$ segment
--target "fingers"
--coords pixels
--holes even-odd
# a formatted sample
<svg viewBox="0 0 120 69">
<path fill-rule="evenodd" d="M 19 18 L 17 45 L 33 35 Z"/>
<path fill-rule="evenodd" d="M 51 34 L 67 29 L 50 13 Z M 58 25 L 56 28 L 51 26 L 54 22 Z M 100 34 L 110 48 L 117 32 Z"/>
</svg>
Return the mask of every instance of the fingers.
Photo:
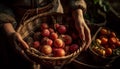
<svg viewBox="0 0 120 69">
<path fill-rule="evenodd" d="M 21 48 L 25 49 L 29 48 L 29 46 L 22 38 L 20 34 L 16 32 L 15 35 L 15 36 L 18 41 L 23 47 Z"/>
<path fill-rule="evenodd" d="M 15 46 L 17 50 L 22 57 L 26 59 L 32 63 L 34 62 L 26 55 L 25 51 L 18 46 Z"/>
<path fill-rule="evenodd" d="M 90 35 L 88 34 L 88 30 L 86 30 L 85 26 L 83 24 L 78 25 L 77 23 L 75 23 L 75 26 L 78 32 L 79 32 L 79 36 L 82 41 L 83 44 L 85 44 L 85 45 L 82 45 L 82 47 L 81 47 L 83 50 L 86 50 L 88 48 L 88 41 L 89 39 L 88 39 L 89 38 L 88 35 Z M 87 32 L 86 34 L 85 32 Z M 86 31 L 85 30 L 86 30 Z M 87 42 L 87 43 L 86 43 Z"/>
<path fill-rule="evenodd" d="M 80 37 L 84 42 L 85 38 L 84 27 L 82 25 L 79 30 L 79 35 Z"/>
<path fill-rule="evenodd" d="M 87 50 L 91 43 L 91 34 L 89 30 L 90 29 L 85 29 L 86 33 L 85 31 L 85 35 L 86 39 L 85 37 L 86 43 L 85 51 L 86 50 Z"/>
<path fill-rule="evenodd" d="M 21 45 L 25 48 L 23 49 L 28 49 L 29 47 L 27 43 L 23 40 L 20 41 Z"/>
<path fill-rule="evenodd" d="M 84 27 L 84 31 L 85 35 L 86 47 L 85 45 L 84 50 L 87 50 L 91 43 L 91 33 L 89 28 L 85 23 Z"/>
<path fill-rule="evenodd" d="M 27 51 L 29 47 L 27 43 L 24 41 L 19 33 L 15 32 L 13 35 L 13 41 L 14 39 L 13 43 L 14 42 L 15 51 L 19 54 L 24 58 L 32 63 L 34 62 L 28 57 L 28 55 L 26 54 L 26 50 Z M 14 40 L 16 40 L 17 38 L 17 40 L 20 44 L 19 46 L 18 43 Z M 20 47 L 21 46 L 23 47 Z"/>
<path fill-rule="evenodd" d="M 83 50 L 87 50 L 91 43 L 91 33 L 89 27 L 85 24 L 87 23 L 83 22 L 81 23 L 77 24 L 79 23 L 75 23 L 75 26 L 77 30 L 79 33 L 79 37 L 81 38 L 82 42 L 86 44 L 87 45 L 83 45 L 82 49 L 83 47 Z M 79 24 L 80 24 L 80 25 L 79 26 Z"/>
<path fill-rule="evenodd" d="M 83 11 L 81 9 L 77 9 L 79 10 L 73 11 L 73 17 L 75 21 L 75 26 L 78 32 L 79 32 L 79 36 L 84 43 L 83 44 L 85 43 L 87 45 L 83 45 L 82 48 L 84 48 L 85 51 L 89 46 L 91 42 L 91 35 L 90 30 L 86 24 L 83 16 Z"/>
<path fill-rule="evenodd" d="M 84 27 L 83 26 L 76 23 L 75 22 L 75 26 L 79 34 L 79 36 L 82 40 L 86 40 L 85 39 Z"/>
</svg>

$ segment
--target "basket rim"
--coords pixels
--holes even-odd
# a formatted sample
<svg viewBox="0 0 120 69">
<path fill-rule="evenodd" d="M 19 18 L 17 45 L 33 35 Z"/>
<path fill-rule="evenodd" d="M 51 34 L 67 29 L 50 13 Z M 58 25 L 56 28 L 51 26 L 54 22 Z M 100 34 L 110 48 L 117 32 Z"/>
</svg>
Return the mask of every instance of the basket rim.
<svg viewBox="0 0 120 69">
<path fill-rule="evenodd" d="M 32 55 L 35 57 L 38 57 L 40 59 L 47 59 L 56 60 L 60 59 L 63 60 L 61 59 L 72 58 L 73 56 L 73 59 L 75 55 L 76 56 L 80 54 L 80 53 L 84 48 L 86 44 L 86 43 L 81 42 L 83 43 L 79 48 L 78 50 L 68 55 L 61 57 L 52 57 L 44 56 L 40 56 L 30 52 L 31 51 L 27 50 L 27 54 Z M 39 17 L 51 15 L 55 14 L 57 13 L 51 12 L 53 10 L 50 10 L 50 11 L 38 14 L 29 18 L 30 19 L 25 20 L 23 24 L 21 24 L 17 30 L 17 32 L 20 32 L 25 25 L 30 22 Z M 25 38 L 24 36 L 23 39 Z M 59 13 L 58 12 L 58 14 L 59 14 Z"/>
<path fill-rule="evenodd" d="M 29 48 L 27 51 L 27 53 L 28 53 L 33 56 L 41 59 L 48 59 L 53 60 L 57 60 L 61 59 L 62 60 L 68 58 L 70 58 L 71 56 L 71 58 L 75 56 L 80 54 L 80 53 L 83 49 L 84 48 L 81 48 L 85 46 L 85 43 L 83 43 L 82 47 L 81 46 L 78 50 L 68 55 L 60 57 L 53 57 L 49 56 L 51 57 L 47 56 L 40 56 L 30 52 Z"/>
<path fill-rule="evenodd" d="M 52 14 L 50 10 L 49 12 L 46 12 L 39 14 L 36 15 L 31 17 L 23 22 L 23 24 L 20 24 L 20 25 L 17 30 L 17 32 L 21 32 L 20 31 L 22 28 L 24 26 L 31 21 L 32 21 L 36 18 L 44 16 L 51 15 Z"/>
</svg>

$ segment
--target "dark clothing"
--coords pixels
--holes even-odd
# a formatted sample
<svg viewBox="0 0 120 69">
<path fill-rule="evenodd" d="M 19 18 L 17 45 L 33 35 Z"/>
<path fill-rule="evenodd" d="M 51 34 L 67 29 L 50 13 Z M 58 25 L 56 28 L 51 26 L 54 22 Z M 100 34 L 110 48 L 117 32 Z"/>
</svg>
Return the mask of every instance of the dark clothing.
<svg viewBox="0 0 120 69">
<path fill-rule="evenodd" d="M 35 9 L 39 8 L 39 9 L 44 7 L 51 3 L 53 6 L 53 8 L 55 8 L 54 12 L 65 13 L 69 13 L 70 11 L 78 8 L 83 9 L 84 13 L 86 10 L 86 5 L 84 1 L 85 0 L 11 0 L 10 2 L 6 0 L 5 0 L 1 2 L 0 3 L 4 4 L 1 6 L 0 7 L 3 9 L 0 9 L 0 19 L 1 17 L 0 21 L 0 25 L 2 23 L 10 22 L 11 23 L 16 23 L 16 21 L 19 23 L 21 19 L 27 10 L 29 9 L 33 10 L 31 9 Z M 13 14 L 14 12 L 14 16 Z"/>
</svg>

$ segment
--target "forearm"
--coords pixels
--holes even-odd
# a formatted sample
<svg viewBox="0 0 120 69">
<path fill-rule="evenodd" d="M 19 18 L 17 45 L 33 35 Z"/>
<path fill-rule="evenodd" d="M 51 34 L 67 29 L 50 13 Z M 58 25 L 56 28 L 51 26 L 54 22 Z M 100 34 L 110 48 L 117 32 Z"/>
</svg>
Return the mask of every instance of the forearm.
<svg viewBox="0 0 120 69">
<path fill-rule="evenodd" d="M 22 44 L 24 48 L 22 49 L 26 49 L 29 48 L 29 47 L 25 41 L 24 43 L 24 41 L 19 33 L 16 32 L 12 24 L 10 23 L 5 23 L 3 26 L 3 28 L 7 36 L 10 36 L 14 34 L 14 37 L 16 37 L 18 41 Z"/>
<path fill-rule="evenodd" d="M 15 32 L 15 30 L 12 24 L 10 23 L 5 23 L 3 26 L 3 28 L 7 36 L 8 36 Z"/>
<path fill-rule="evenodd" d="M 85 1 L 83 0 L 71 0 L 70 3 L 70 5 L 73 11 L 77 9 L 82 9 L 82 12 L 85 13 L 87 9 L 87 6 Z"/>
<path fill-rule="evenodd" d="M 82 9 L 77 9 L 73 11 L 72 14 L 73 18 L 75 19 L 77 23 L 81 23 L 85 22 L 83 15 L 83 13 Z"/>
</svg>

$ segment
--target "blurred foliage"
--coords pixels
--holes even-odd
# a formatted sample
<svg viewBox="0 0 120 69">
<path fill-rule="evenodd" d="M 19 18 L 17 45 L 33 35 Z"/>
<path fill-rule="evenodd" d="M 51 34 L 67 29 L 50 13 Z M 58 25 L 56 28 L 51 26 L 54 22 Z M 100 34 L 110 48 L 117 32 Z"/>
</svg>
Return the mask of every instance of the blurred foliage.
<svg viewBox="0 0 120 69">
<path fill-rule="evenodd" d="M 86 0 L 87 6 L 87 11 L 85 15 L 85 18 L 89 20 L 93 23 L 100 23 L 105 21 L 105 17 L 106 17 L 105 13 L 110 10 L 108 9 L 110 8 L 107 0 Z"/>
<path fill-rule="evenodd" d="M 93 0 L 94 3 L 93 4 L 97 5 L 98 4 L 106 13 L 109 9 L 109 5 L 107 0 Z"/>
</svg>

